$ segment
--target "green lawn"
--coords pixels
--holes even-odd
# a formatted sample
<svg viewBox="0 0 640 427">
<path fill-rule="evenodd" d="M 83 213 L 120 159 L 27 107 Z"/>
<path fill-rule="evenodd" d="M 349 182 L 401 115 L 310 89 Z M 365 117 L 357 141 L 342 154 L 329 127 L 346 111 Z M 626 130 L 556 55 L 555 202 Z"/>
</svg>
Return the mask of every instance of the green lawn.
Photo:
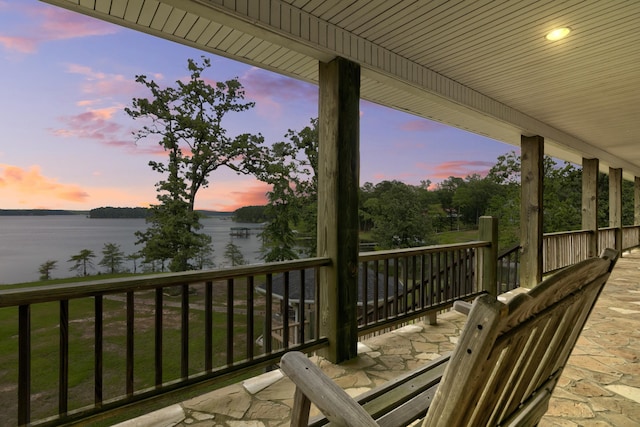
<svg viewBox="0 0 640 427">
<path fill-rule="evenodd" d="M 59 358 L 59 302 L 35 304 L 31 308 L 31 339 L 32 419 L 36 419 L 57 414 Z M 93 404 L 94 386 L 94 301 L 92 297 L 69 301 L 69 410 Z M 104 297 L 103 374 L 103 398 L 107 400 L 125 394 L 126 358 L 126 305 L 122 295 Z M 14 425 L 17 407 L 18 337 L 18 308 L 0 308 L 0 404 L 3 409 L 0 413 L 0 425 Z M 154 383 L 154 291 L 140 291 L 135 294 L 134 382 L 136 390 L 152 387 Z M 179 306 L 181 298 L 165 296 L 163 314 L 163 381 L 170 381 L 180 378 L 181 319 Z M 190 303 L 196 306 L 189 311 L 189 372 L 193 374 L 204 370 L 204 306 L 203 286 L 193 286 L 198 291 L 190 296 Z M 213 367 L 226 365 L 226 313 L 213 311 Z M 234 319 L 234 360 L 243 359 L 246 353 L 246 314 L 235 314 Z M 246 307 L 245 286 L 239 283 L 234 296 L 239 303 L 236 312 L 241 313 L 241 307 Z M 254 326 L 256 337 L 262 333 L 264 320 L 257 312 L 264 312 L 264 307 L 257 305 Z M 215 293 L 226 292 L 226 283 Z M 220 305 L 213 303 L 222 311 Z"/>
</svg>

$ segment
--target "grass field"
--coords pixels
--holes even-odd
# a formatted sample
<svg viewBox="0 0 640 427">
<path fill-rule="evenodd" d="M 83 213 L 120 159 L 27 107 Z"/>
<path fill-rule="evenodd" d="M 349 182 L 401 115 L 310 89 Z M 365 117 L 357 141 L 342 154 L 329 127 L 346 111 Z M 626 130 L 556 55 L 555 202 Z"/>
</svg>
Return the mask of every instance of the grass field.
<svg viewBox="0 0 640 427">
<path fill-rule="evenodd" d="M 58 397 L 59 347 L 59 303 L 40 303 L 31 306 L 31 366 L 32 418 L 37 419 L 57 414 Z M 93 404 L 94 396 L 94 332 L 95 322 L 93 298 L 83 298 L 69 301 L 69 410 Z M 103 399 L 108 400 L 126 394 L 126 307 L 124 295 L 104 296 L 103 373 Z M 18 308 L 0 308 L 0 408 L 0 425 L 14 425 L 17 411 L 18 351 Z M 134 349 L 134 390 L 140 390 L 154 386 L 154 316 L 155 304 L 153 291 L 135 292 Z M 180 379 L 181 356 L 180 352 L 181 332 L 180 297 L 165 296 L 163 312 L 163 382 Z M 189 324 L 189 374 L 205 371 L 204 354 L 204 285 L 194 285 L 190 297 Z M 213 367 L 226 365 L 227 320 L 226 315 L 226 283 L 214 284 L 213 341 Z M 244 359 L 246 352 L 246 286 L 239 282 L 235 293 L 233 339 L 235 360 Z M 254 330 L 258 336 L 263 332 L 264 301 L 257 297 L 255 308 Z M 257 353 L 262 349 L 254 348 Z"/>
</svg>

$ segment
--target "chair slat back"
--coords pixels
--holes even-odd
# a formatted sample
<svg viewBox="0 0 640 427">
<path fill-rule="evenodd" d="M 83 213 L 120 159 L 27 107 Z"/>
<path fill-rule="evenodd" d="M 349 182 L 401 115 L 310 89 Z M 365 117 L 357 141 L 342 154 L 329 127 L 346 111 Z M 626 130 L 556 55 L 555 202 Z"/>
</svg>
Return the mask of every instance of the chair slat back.
<svg viewBox="0 0 640 427">
<path fill-rule="evenodd" d="M 466 324 L 425 419 L 424 426 L 535 425 L 546 411 L 550 395 L 588 317 L 615 263 L 617 252 L 606 249 L 601 257 L 587 260 L 562 270 L 527 293 L 519 294 L 505 305 L 488 295 L 478 298 L 473 305 Z"/>
</svg>

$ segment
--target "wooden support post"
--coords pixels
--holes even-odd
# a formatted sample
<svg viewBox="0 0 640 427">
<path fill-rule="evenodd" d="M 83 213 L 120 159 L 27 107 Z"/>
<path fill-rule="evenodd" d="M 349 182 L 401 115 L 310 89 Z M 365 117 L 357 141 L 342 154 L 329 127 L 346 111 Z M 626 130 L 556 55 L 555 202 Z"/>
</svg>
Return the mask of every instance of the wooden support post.
<svg viewBox="0 0 640 427">
<path fill-rule="evenodd" d="M 634 180 L 634 226 L 640 226 L 640 177 L 636 176 Z"/>
<path fill-rule="evenodd" d="M 598 209 L 598 182 L 599 160 L 583 158 L 582 161 L 583 168 L 582 175 L 582 229 L 590 231 L 588 247 L 588 257 L 594 257 L 598 256 L 598 225 L 597 221 Z"/>
<path fill-rule="evenodd" d="M 360 66 L 343 58 L 337 58 L 330 62 L 319 64 L 319 140 L 318 203 L 318 256 L 332 258 L 331 266 L 321 268 L 319 276 L 320 298 L 320 333 L 329 339 L 329 346 L 322 354 L 334 364 L 357 356 L 357 285 L 359 241 L 358 232 L 359 154 L 359 116 Z"/>
<path fill-rule="evenodd" d="M 527 137 L 522 135 L 521 140 L 521 213 L 520 222 L 521 244 L 521 260 L 520 283 L 522 287 L 532 288 L 541 281 L 543 269 L 542 247 L 543 237 L 543 166 L 544 138 L 540 136 Z"/>
<path fill-rule="evenodd" d="M 498 219 L 490 216 L 481 216 L 479 222 L 479 240 L 484 241 L 491 241 L 491 246 L 482 249 L 480 259 L 481 265 L 480 288 L 483 290 L 496 297 L 499 293 L 497 281 L 497 265 L 498 243 Z"/>
<path fill-rule="evenodd" d="M 622 251 L 622 169 L 618 168 L 609 168 L 609 226 L 615 228 L 615 248 L 621 255 Z"/>
<path fill-rule="evenodd" d="M 621 255 L 622 251 L 622 169 L 616 168 L 609 168 L 609 227 L 614 227 L 616 238 L 615 248 Z"/>
</svg>

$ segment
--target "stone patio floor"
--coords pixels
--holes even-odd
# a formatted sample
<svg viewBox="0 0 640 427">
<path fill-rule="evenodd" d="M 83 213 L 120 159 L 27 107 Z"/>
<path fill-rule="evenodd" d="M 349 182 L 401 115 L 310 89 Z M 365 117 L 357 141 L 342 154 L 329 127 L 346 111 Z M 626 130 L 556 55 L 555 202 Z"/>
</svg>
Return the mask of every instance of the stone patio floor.
<svg viewBox="0 0 640 427">
<path fill-rule="evenodd" d="M 640 251 L 633 251 L 619 260 L 572 354 L 551 400 L 549 409 L 539 426 L 638 427 L 640 423 Z M 119 424 L 118 427 L 166 426 L 231 427 L 275 427 L 287 425 L 293 398 L 293 385 L 280 371 L 276 370 Z M 438 326 L 432 326 L 419 322 L 386 334 L 364 340 L 358 347 L 359 358 L 339 365 L 334 365 L 314 355 L 313 360 L 331 377 L 351 395 L 358 395 L 417 366 L 452 350 L 466 318 L 456 312 L 448 312 L 438 316 Z"/>
</svg>

